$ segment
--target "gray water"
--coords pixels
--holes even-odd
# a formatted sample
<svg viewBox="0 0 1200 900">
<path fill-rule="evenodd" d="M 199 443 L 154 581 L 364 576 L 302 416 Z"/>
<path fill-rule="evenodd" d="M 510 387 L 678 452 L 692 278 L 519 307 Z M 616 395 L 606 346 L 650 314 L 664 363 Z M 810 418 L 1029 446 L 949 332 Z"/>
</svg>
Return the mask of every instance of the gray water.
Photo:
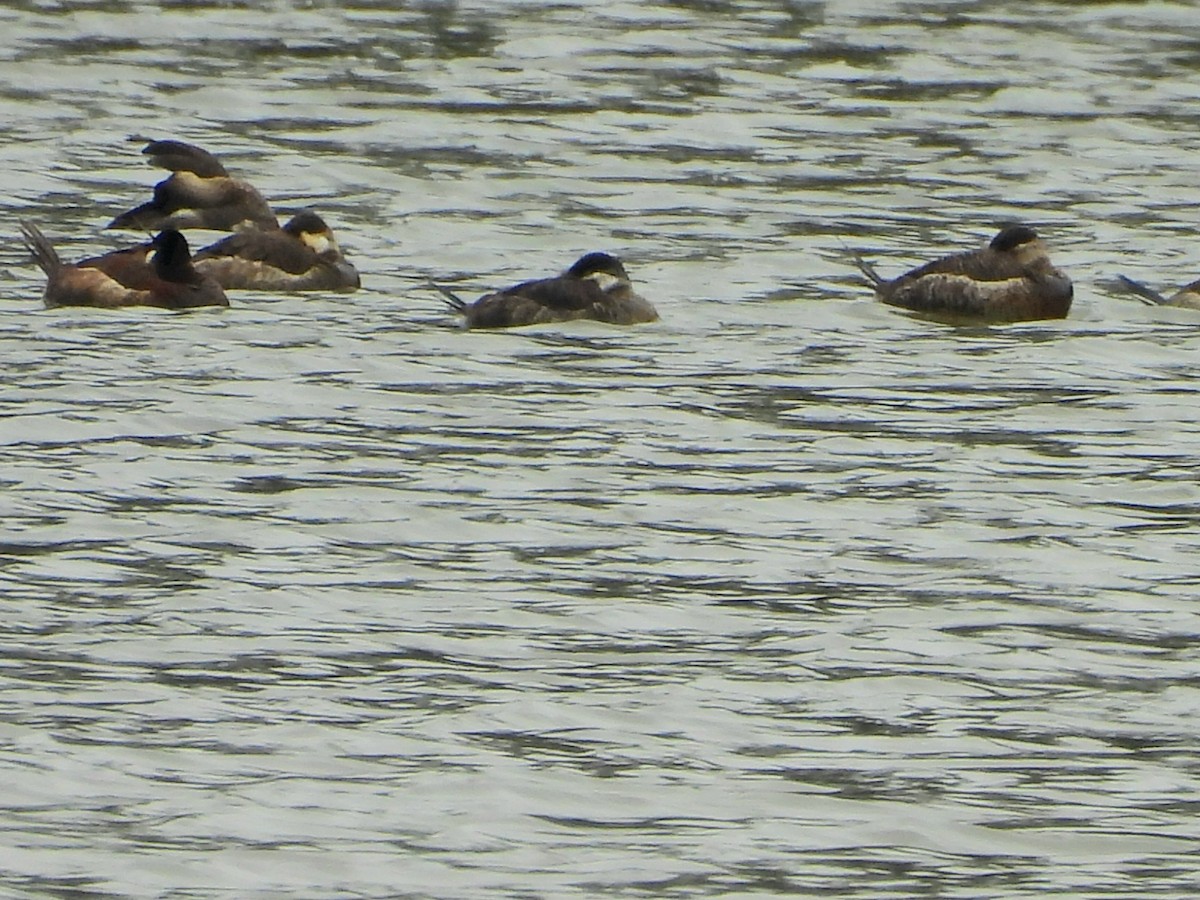
<svg viewBox="0 0 1200 900">
<path fill-rule="evenodd" d="M 0 166 L 7 240 L 0 252 L 0 596 L 0 892 L 11 897 L 1192 897 L 1200 890 L 1197 623 L 1200 313 L 1144 307 L 1112 290 L 1117 272 L 1169 289 L 1197 277 L 1198 15 L 1194 4 L 1029 2 L 462 3 L 459 7 L 342 3 L 20 0 L 0 11 Z M 161 178 L 138 154 L 144 137 L 179 137 L 212 149 L 285 212 L 312 205 L 330 221 L 365 282 L 357 295 L 235 296 L 228 312 L 42 310 L 42 277 L 18 244 L 16 219 L 35 220 L 71 260 L 135 239 L 99 230 Z M 948 328 L 875 303 L 849 261 L 859 251 L 890 276 L 941 252 L 979 245 L 1009 218 L 1035 224 L 1077 288 L 1068 320 L 993 328 Z M 468 295 L 560 269 L 594 248 L 620 253 L 663 322 L 627 330 L 585 322 L 497 334 L 459 331 L 424 282 L 433 277 Z"/>
</svg>

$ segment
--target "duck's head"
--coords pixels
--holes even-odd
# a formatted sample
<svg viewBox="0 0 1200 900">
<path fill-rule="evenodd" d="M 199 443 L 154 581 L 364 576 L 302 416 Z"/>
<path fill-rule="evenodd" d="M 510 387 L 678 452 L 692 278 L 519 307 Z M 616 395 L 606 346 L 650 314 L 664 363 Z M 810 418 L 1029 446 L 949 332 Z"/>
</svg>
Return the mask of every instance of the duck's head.
<svg viewBox="0 0 1200 900">
<path fill-rule="evenodd" d="M 596 281 L 602 289 L 606 290 L 617 284 L 628 284 L 630 279 L 620 260 L 615 256 L 602 252 L 591 252 L 582 257 L 569 268 L 566 274 L 571 277 Z"/>
<path fill-rule="evenodd" d="M 283 230 L 307 246 L 318 255 L 338 254 L 340 249 L 331 229 L 318 214 L 310 210 L 305 210 L 294 216 L 283 226 Z"/>
<path fill-rule="evenodd" d="M 1027 226 L 1014 224 L 1006 226 L 993 238 L 989 245 L 992 249 L 1004 252 L 1010 251 L 1023 244 L 1039 240 L 1038 236 L 1034 230 Z"/>
<path fill-rule="evenodd" d="M 174 229 L 165 229 L 153 238 L 150 245 L 154 251 L 153 262 L 155 270 L 159 277 L 167 281 L 180 281 L 192 274 L 189 245 L 182 233 Z"/>
<path fill-rule="evenodd" d="M 989 244 L 990 249 L 999 252 L 1013 254 L 1024 265 L 1036 260 L 1048 258 L 1046 248 L 1035 231 L 1026 225 L 1014 224 L 1003 227 Z"/>
</svg>

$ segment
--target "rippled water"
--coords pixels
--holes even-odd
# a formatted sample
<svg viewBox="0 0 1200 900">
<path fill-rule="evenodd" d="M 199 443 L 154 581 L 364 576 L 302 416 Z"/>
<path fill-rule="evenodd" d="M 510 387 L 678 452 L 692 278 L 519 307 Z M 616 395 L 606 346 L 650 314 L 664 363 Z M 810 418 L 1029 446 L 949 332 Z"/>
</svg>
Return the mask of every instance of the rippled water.
<svg viewBox="0 0 1200 900">
<path fill-rule="evenodd" d="M 1200 55 L 1191 3 L 488 3 L 397 8 L 391 3 L 20 1 L 0 11 L 0 103 L 9 241 L 0 253 L 2 658 L 0 868 L 6 896 L 698 897 L 832 894 L 841 898 L 1196 895 L 1198 544 L 1197 312 L 1147 309 L 1111 290 L 1119 271 L 1166 289 L 1197 278 L 1194 161 Z M 70 260 L 129 239 L 98 229 L 158 180 L 128 136 L 190 139 L 217 152 L 286 211 L 312 204 L 331 221 L 366 285 L 357 295 L 234 296 L 232 310 L 191 314 L 41 309 L 42 278 L 16 241 L 16 219 L 36 220 Z M 1078 288 L 1069 320 L 998 328 L 950 328 L 875 304 L 848 261 L 858 251 L 892 275 L 936 253 L 980 243 L 1011 217 L 1035 223 Z M 432 276 L 467 294 L 564 267 L 592 248 L 619 252 L 664 321 L 629 330 L 582 323 L 496 334 L 457 331 L 423 283 Z"/>
</svg>

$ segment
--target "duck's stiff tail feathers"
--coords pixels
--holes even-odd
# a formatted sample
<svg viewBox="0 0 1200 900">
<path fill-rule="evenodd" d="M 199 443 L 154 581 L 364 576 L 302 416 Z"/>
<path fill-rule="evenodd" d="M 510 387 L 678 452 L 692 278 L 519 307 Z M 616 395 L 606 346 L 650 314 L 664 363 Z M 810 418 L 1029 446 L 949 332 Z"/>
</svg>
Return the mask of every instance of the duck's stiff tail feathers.
<svg viewBox="0 0 1200 900">
<path fill-rule="evenodd" d="M 432 281 L 428 281 L 427 286 L 441 294 L 445 303 L 455 312 L 459 313 L 463 313 L 467 310 L 468 303 L 448 289 Z"/>
<path fill-rule="evenodd" d="M 1122 275 L 1118 275 L 1117 280 L 1126 289 L 1150 305 L 1164 305 L 1169 303 L 1168 298 L 1156 291 L 1141 283 Z"/>
<path fill-rule="evenodd" d="M 37 226 L 30 222 L 21 219 L 19 224 L 26 247 L 45 274 L 50 275 L 62 268 L 61 259 L 53 246 Z"/>
<path fill-rule="evenodd" d="M 855 254 L 854 261 L 856 266 L 868 281 L 872 287 L 877 288 L 885 282 L 872 265 L 864 260 L 861 256 Z"/>
</svg>

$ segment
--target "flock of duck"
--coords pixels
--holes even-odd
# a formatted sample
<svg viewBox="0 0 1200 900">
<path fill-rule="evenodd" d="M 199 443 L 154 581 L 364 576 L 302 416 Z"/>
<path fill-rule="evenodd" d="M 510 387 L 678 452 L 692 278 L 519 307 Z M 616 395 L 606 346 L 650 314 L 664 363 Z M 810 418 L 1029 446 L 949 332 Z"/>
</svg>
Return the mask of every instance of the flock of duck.
<svg viewBox="0 0 1200 900">
<path fill-rule="evenodd" d="M 195 145 L 167 140 L 150 142 L 142 151 L 154 164 L 173 173 L 154 187 L 153 199 L 117 216 L 107 228 L 158 232 L 150 241 L 65 265 L 45 235 L 32 222 L 20 222 L 26 246 L 49 279 L 43 296 L 47 306 L 81 306 L 100 307 L 153 306 L 175 310 L 230 305 L 225 290 L 311 291 L 316 290 L 354 290 L 360 286 L 359 274 L 345 259 L 330 228 L 314 211 L 301 211 L 281 227 L 269 204 L 251 184 L 231 177 L 216 157 Z M 192 254 L 182 230 L 190 227 L 236 233 Z"/>
<path fill-rule="evenodd" d="M 116 217 L 107 228 L 158 232 L 150 241 L 65 265 L 46 236 L 28 220 L 20 223 L 26 246 L 47 277 L 45 305 L 103 307 L 150 306 L 176 310 L 229 305 L 225 290 L 292 291 L 352 291 L 360 287 L 359 273 L 344 257 L 331 229 L 315 211 L 302 210 L 281 227 L 268 202 L 250 183 L 230 176 L 218 159 L 206 150 L 177 140 L 151 141 L 141 152 L 172 175 L 155 185 L 152 199 Z M 1066 318 L 1074 291 L 1070 278 L 1051 263 L 1046 247 L 1032 228 L 1015 223 L 1003 228 L 986 247 L 944 256 L 888 281 L 864 260 L 855 258 L 859 268 L 882 302 L 946 320 L 994 323 Z M 468 302 L 441 286 L 429 283 L 469 328 L 499 328 L 583 319 L 626 325 L 658 320 L 654 306 L 636 293 L 621 260 L 609 253 L 593 252 L 583 256 L 561 275 L 527 281 Z M 1122 275 L 1121 284 L 1147 302 L 1200 309 L 1200 280 L 1168 298 Z M 235 233 L 192 254 L 182 231 L 191 227 Z"/>
</svg>

